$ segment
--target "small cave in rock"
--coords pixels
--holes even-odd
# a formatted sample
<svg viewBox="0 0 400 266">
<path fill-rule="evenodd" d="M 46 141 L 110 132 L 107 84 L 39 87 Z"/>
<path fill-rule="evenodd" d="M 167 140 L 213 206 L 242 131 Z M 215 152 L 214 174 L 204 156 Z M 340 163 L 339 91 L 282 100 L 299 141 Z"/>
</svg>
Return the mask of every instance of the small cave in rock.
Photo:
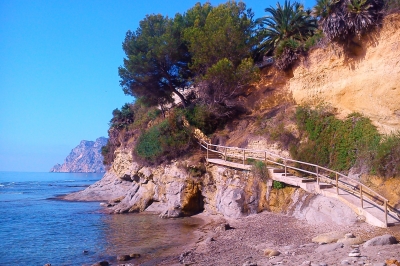
<svg viewBox="0 0 400 266">
<path fill-rule="evenodd" d="M 200 189 L 197 189 L 195 193 L 194 193 L 189 197 L 188 198 L 186 204 L 185 203 L 182 209 L 182 213 L 186 216 L 194 215 L 200 213 L 204 211 L 204 197 L 202 194 Z"/>
</svg>

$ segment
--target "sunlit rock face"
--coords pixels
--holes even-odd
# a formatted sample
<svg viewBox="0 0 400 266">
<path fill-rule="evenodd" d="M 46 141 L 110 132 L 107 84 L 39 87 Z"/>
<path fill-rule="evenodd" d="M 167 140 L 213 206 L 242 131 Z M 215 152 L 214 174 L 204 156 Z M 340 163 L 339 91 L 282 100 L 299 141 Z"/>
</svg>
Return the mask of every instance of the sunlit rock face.
<svg viewBox="0 0 400 266">
<path fill-rule="evenodd" d="M 400 14 L 391 14 L 384 19 L 382 27 L 375 32 L 359 38 L 355 38 L 351 47 L 346 49 L 336 44 L 330 44 L 314 50 L 293 68 L 293 76 L 286 84 L 297 103 L 305 103 L 318 104 L 322 102 L 328 103 L 335 108 L 340 116 L 344 117 L 353 112 L 358 112 L 371 119 L 382 133 L 389 133 L 400 129 L 400 66 L 399 62 L 400 54 Z"/>
<path fill-rule="evenodd" d="M 83 200 L 87 201 L 94 200 L 108 201 L 109 209 L 113 213 L 141 212 L 145 210 L 157 211 L 162 218 L 170 218 L 194 215 L 205 210 L 212 214 L 221 214 L 227 217 L 237 218 L 253 214 L 266 209 L 267 203 L 265 198 L 266 188 L 265 182 L 253 177 L 250 172 L 233 170 L 211 165 L 207 166 L 207 173 L 199 177 L 193 177 L 188 171 L 190 162 L 184 160 L 151 167 L 141 165 L 134 161 L 131 152 L 119 148 L 115 153 L 115 159 L 110 169 L 102 179 L 84 190 L 64 197 L 68 200 Z"/>
<path fill-rule="evenodd" d="M 62 165 L 56 164 L 49 172 L 73 172 L 80 173 L 78 172 L 89 173 L 105 173 L 105 168 L 103 164 L 103 157 L 101 153 L 101 148 L 107 144 L 107 138 L 101 137 L 94 141 L 90 141 L 82 140 L 80 144 L 72 150 L 70 154 L 66 158 Z"/>
</svg>

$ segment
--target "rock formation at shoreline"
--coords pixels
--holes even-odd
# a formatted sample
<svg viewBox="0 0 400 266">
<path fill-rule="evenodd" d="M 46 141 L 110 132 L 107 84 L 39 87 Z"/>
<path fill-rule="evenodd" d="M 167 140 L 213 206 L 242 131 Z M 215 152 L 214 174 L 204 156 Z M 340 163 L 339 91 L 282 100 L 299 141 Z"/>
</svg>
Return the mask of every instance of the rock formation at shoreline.
<svg viewBox="0 0 400 266">
<path fill-rule="evenodd" d="M 200 178 L 190 176 L 187 170 L 189 166 L 189 161 L 175 162 L 154 167 L 142 166 L 133 160 L 130 150 L 118 149 L 116 153 L 116 157 L 110 169 L 102 179 L 84 190 L 65 196 L 65 200 L 98 201 L 107 201 L 103 204 L 112 213 L 141 212 L 145 210 L 158 212 L 162 218 L 170 218 L 188 216 L 198 213 L 204 210 L 210 214 L 220 214 L 227 218 L 240 218 L 266 210 L 285 213 L 312 224 L 333 223 L 344 225 L 357 223 L 357 217 L 352 210 L 338 200 L 325 198 L 321 196 L 309 194 L 301 189 L 289 187 L 271 192 L 268 201 L 266 197 L 267 186 L 265 182 L 254 177 L 252 172 L 230 169 L 214 165 L 208 165 L 206 174 Z"/>
<path fill-rule="evenodd" d="M 107 142 L 107 138 L 101 137 L 94 141 L 90 141 L 82 140 L 78 146 L 72 149 L 71 153 L 67 156 L 62 165 L 56 164 L 49 172 L 74 172 L 97 173 L 105 173 L 105 168 L 103 164 L 103 157 L 101 153 L 101 149 Z"/>
</svg>

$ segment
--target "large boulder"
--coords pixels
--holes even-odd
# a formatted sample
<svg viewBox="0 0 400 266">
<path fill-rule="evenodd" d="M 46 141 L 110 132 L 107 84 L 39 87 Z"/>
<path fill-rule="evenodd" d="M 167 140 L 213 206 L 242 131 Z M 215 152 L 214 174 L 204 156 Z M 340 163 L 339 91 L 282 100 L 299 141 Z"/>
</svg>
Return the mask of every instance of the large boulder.
<svg viewBox="0 0 400 266">
<path fill-rule="evenodd" d="M 378 246 L 396 244 L 397 242 L 397 241 L 395 237 L 391 235 L 387 234 L 380 236 L 371 239 L 365 242 L 363 246 L 365 247 L 374 246 Z"/>
<path fill-rule="evenodd" d="M 231 218 L 236 218 L 254 214 L 263 210 L 267 209 L 267 203 L 265 198 L 266 192 L 266 184 L 261 180 L 253 176 L 251 172 L 241 171 L 213 165 L 208 171 L 203 180 L 203 189 L 202 193 L 204 197 L 205 206 L 204 206 L 207 211 L 214 214 L 219 213 Z"/>
</svg>

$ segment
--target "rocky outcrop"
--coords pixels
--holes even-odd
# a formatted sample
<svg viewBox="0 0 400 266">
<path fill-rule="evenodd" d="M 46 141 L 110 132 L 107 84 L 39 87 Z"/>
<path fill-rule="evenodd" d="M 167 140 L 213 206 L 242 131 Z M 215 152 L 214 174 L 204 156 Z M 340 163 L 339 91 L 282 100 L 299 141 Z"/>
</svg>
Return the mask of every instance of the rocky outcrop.
<svg viewBox="0 0 400 266">
<path fill-rule="evenodd" d="M 256 213 L 265 209 L 267 205 L 265 197 L 266 189 L 265 182 L 254 178 L 250 172 L 228 169 L 217 166 L 209 166 L 207 173 L 201 178 L 189 176 L 188 171 L 190 162 L 182 161 L 154 167 L 144 167 L 133 161 L 131 151 L 121 149 L 116 151 L 114 163 L 111 168 L 102 179 L 84 190 L 65 196 L 65 200 L 103 201 L 107 201 L 111 211 L 115 213 L 140 212 L 149 209 L 154 210 L 153 205 L 157 205 L 156 211 L 160 213 L 161 217 L 176 217 L 193 215 L 205 210 L 213 214 L 222 214 L 227 217 L 237 218 Z"/>
<path fill-rule="evenodd" d="M 105 173 L 105 168 L 103 164 L 103 157 L 101 153 L 101 148 L 107 144 L 107 138 L 101 137 L 94 141 L 90 141 L 82 140 L 78 146 L 74 148 L 71 152 L 66 158 L 62 165 L 56 164 L 49 172 L 75 172 L 98 173 Z"/>
<path fill-rule="evenodd" d="M 293 77 L 288 81 L 286 86 L 291 91 L 296 102 L 316 104 L 326 102 L 336 108 L 341 118 L 353 112 L 358 112 L 370 118 L 383 134 L 400 129 L 400 36 L 400 14 L 394 14 L 386 17 L 381 28 L 376 32 L 365 36 L 360 39 L 356 38 L 350 48 L 344 48 L 335 44 L 331 44 L 314 50 L 293 69 Z"/>
<path fill-rule="evenodd" d="M 347 206 L 338 199 L 323 197 L 325 196 L 310 194 L 300 188 L 292 187 L 286 187 L 283 189 L 273 189 L 269 196 L 268 204 L 271 211 L 287 214 L 295 217 L 300 220 L 304 220 L 309 224 L 323 224 L 332 223 L 340 225 L 352 225 L 359 221 L 357 215 Z"/>
<path fill-rule="evenodd" d="M 189 168 L 193 162 L 183 160 L 153 167 L 143 166 L 134 161 L 128 149 L 118 149 L 115 153 L 115 160 L 110 169 L 102 179 L 84 190 L 65 196 L 65 200 L 106 201 L 103 205 L 107 206 L 109 211 L 114 213 L 141 212 L 145 210 L 156 211 L 164 218 L 171 218 L 191 215 L 204 211 L 211 214 L 221 214 L 227 218 L 240 218 L 266 210 L 288 214 L 312 224 L 334 223 L 342 225 L 347 225 L 357 222 L 357 217 L 351 210 L 338 200 L 325 198 L 321 196 L 310 194 L 299 188 L 289 187 L 282 189 L 274 189 L 267 194 L 267 182 L 253 175 L 252 171 L 237 170 L 215 165 L 207 165 L 206 173 L 200 177 L 192 177 L 189 173 Z"/>
</svg>

